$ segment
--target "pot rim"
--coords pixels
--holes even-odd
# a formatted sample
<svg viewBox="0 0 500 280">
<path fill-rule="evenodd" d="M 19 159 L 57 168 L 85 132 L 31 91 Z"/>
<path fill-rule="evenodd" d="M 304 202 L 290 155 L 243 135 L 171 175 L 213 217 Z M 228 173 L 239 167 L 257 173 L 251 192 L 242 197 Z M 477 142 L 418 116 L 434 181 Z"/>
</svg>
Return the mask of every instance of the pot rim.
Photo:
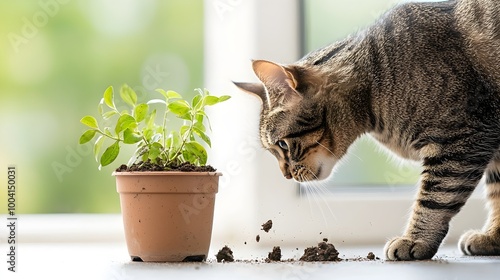
<svg viewBox="0 0 500 280">
<path fill-rule="evenodd" d="M 224 175 L 220 172 L 198 172 L 176 171 L 119 171 L 121 172 L 114 171 L 111 176 L 131 176 L 133 175 L 138 176 L 136 175 L 145 176 L 222 176 Z"/>
</svg>

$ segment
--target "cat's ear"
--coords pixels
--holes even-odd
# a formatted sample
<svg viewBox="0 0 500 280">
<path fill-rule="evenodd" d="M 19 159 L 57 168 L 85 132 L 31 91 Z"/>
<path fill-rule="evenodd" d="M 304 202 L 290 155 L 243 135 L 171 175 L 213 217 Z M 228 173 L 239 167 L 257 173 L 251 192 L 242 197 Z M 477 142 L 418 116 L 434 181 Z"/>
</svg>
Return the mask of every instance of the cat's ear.
<svg viewBox="0 0 500 280">
<path fill-rule="evenodd" d="M 296 89 L 297 85 L 297 81 L 293 74 L 282 66 L 278 64 L 269 61 L 263 60 L 254 60 L 252 63 L 253 69 L 258 78 L 266 85 L 275 83 L 282 86 L 286 86 L 292 89 Z"/>
<path fill-rule="evenodd" d="M 263 84 L 261 83 L 250 83 L 236 82 L 232 81 L 236 86 L 244 91 L 257 96 L 262 100 L 263 103 L 268 102 L 266 90 Z"/>
<path fill-rule="evenodd" d="M 252 63 L 253 69 L 258 78 L 259 78 L 267 89 L 270 96 L 266 96 L 271 100 L 267 101 L 271 103 L 275 100 L 281 103 L 288 103 L 292 101 L 300 101 L 303 97 L 296 90 L 298 86 L 298 83 L 296 78 L 292 72 L 281 65 L 265 60 L 254 60 Z M 274 95 L 278 94 L 280 96 L 271 96 Z"/>
</svg>

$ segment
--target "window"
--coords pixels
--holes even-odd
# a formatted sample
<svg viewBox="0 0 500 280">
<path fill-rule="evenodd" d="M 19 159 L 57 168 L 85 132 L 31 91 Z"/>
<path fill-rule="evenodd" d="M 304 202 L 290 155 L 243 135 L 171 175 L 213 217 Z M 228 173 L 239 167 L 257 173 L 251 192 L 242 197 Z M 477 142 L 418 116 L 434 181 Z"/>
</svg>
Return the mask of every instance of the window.
<svg viewBox="0 0 500 280">
<path fill-rule="evenodd" d="M 92 155 L 92 144 L 78 146 L 78 136 L 86 128 L 78 122 L 82 116 L 97 114 L 97 104 L 105 89 L 110 85 L 118 88 L 126 82 L 137 91 L 139 95 L 154 94 L 154 89 L 161 87 L 173 89 L 189 96 L 196 87 L 203 87 L 203 2 L 176 0 L 163 1 L 151 0 L 142 1 L 100 0 L 85 1 L 4 1 L 0 3 L 0 33 L 3 39 L 0 55 L 0 126 L 5 137 L 0 137 L 0 168 L 14 163 L 19 171 L 19 213 L 86 213 L 119 212 L 119 201 L 111 174 L 113 167 L 106 167 L 99 171 Z M 0 190 L 0 201 L 6 201 L 6 192 Z M 115 162 L 127 162 L 126 158 L 120 158 Z M 1 208 L 0 213 L 5 213 L 6 208 Z"/>
</svg>

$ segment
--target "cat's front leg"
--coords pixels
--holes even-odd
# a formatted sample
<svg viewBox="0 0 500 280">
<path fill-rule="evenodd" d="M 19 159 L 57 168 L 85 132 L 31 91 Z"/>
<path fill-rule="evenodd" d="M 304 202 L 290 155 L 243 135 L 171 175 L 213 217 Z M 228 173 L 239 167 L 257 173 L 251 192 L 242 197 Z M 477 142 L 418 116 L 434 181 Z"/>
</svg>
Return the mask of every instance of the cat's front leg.
<svg viewBox="0 0 500 280">
<path fill-rule="evenodd" d="M 448 231 L 450 219 L 458 213 L 477 185 L 483 174 L 487 163 L 487 156 L 483 161 L 484 153 L 480 153 L 481 156 L 469 155 L 458 152 L 452 153 L 447 153 L 424 158 L 424 170 L 422 174 L 419 192 L 408 226 L 403 236 L 392 239 L 386 244 L 385 251 L 387 260 L 420 260 L 433 258 Z"/>
<path fill-rule="evenodd" d="M 494 159 L 488 166 L 486 173 L 486 192 L 489 209 L 489 217 L 483 231 L 473 230 L 466 232 L 461 238 L 459 242 L 459 247 L 462 252 L 467 255 L 500 255 L 500 151 L 498 151 Z"/>
</svg>

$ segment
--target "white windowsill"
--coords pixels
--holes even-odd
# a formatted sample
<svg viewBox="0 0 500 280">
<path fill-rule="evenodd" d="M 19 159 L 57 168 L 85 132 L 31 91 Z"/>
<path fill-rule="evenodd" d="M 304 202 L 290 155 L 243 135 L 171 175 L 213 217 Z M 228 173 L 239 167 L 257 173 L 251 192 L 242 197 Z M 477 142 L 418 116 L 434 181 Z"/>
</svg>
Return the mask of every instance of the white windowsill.
<svg viewBox="0 0 500 280">
<path fill-rule="evenodd" d="M 0 268 L 0 279 L 105 279 L 109 280 L 148 279 L 306 279 L 331 279 L 332 275 L 340 279 L 364 279 L 369 275 L 371 279 L 387 279 L 387 275 L 391 275 L 394 279 L 407 279 L 409 274 L 416 279 L 473 279 L 480 270 L 482 279 L 496 279 L 500 270 L 500 257 L 467 257 L 460 254 L 455 246 L 442 247 L 433 261 L 415 262 L 355 261 L 335 263 L 304 263 L 300 262 L 268 263 L 262 261 L 277 241 L 275 232 L 270 234 L 268 245 L 251 240 L 246 244 L 229 242 L 229 246 L 233 249 L 236 259 L 246 261 L 228 264 L 216 263 L 214 256 L 222 246 L 228 244 L 214 235 L 207 263 L 138 263 L 130 261 L 121 229 L 121 218 L 119 214 L 109 215 L 96 214 L 92 215 L 68 214 L 70 215 L 19 215 L 18 220 L 18 244 L 16 273 L 8 272 L 5 261 Z M 382 246 L 378 245 L 355 246 L 332 242 L 340 252 L 340 257 L 353 259 L 366 256 L 367 252 L 373 251 L 376 256 L 383 257 Z M 281 246 L 283 257 L 298 259 L 305 248 L 316 244 L 306 242 L 296 246 Z M 1 242 L 0 253 L 7 252 L 7 243 Z M 0 220 L 6 221 L 6 215 L 1 215 Z M 257 263 L 250 261 L 256 259 L 261 261 Z M 3 229 L 1 235 L 6 236 Z"/>
<path fill-rule="evenodd" d="M 294 197 L 292 203 L 288 203 L 287 209 L 275 204 L 271 199 L 259 205 L 266 210 L 261 213 L 262 218 L 245 221 L 232 225 L 227 223 L 232 218 L 223 207 L 229 202 L 223 201 L 226 190 L 221 190 L 217 196 L 213 233 L 213 239 L 215 243 L 242 244 L 254 240 L 257 233 L 263 237 L 257 246 L 266 246 L 273 244 L 288 246 L 309 244 L 327 238 L 334 242 L 353 246 L 375 244 L 382 247 L 386 239 L 400 234 L 406 224 L 406 220 L 412 204 L 414 190 L 408 189 L 395 192 L 342 192 L 338 191 L 313 198 L 295 194 L 299 190 L 281 189 L 276 190 Z M 36 214 L 18 216 L 18 239 L 24 243 L 124 242 L 123 228 L 121 214 Z M 468 229 L 482 227 L 487 214 L 482 196 L 476 192 L 468 201 L 463 209 L 452 221 L 451 228 L 446 240 L 449 245 L 456 243 L 463 232 Z M 265 235 L 260 229 L 260 224 L 268 220 L 272 218 L 274 225 L 271 235 Z M 2 239 L 7 235 L 7 229 L 3 226 L 0 232 Z M 7 215 L 0 215 L 0 220 L 6 221 Z"/>
</svg>

